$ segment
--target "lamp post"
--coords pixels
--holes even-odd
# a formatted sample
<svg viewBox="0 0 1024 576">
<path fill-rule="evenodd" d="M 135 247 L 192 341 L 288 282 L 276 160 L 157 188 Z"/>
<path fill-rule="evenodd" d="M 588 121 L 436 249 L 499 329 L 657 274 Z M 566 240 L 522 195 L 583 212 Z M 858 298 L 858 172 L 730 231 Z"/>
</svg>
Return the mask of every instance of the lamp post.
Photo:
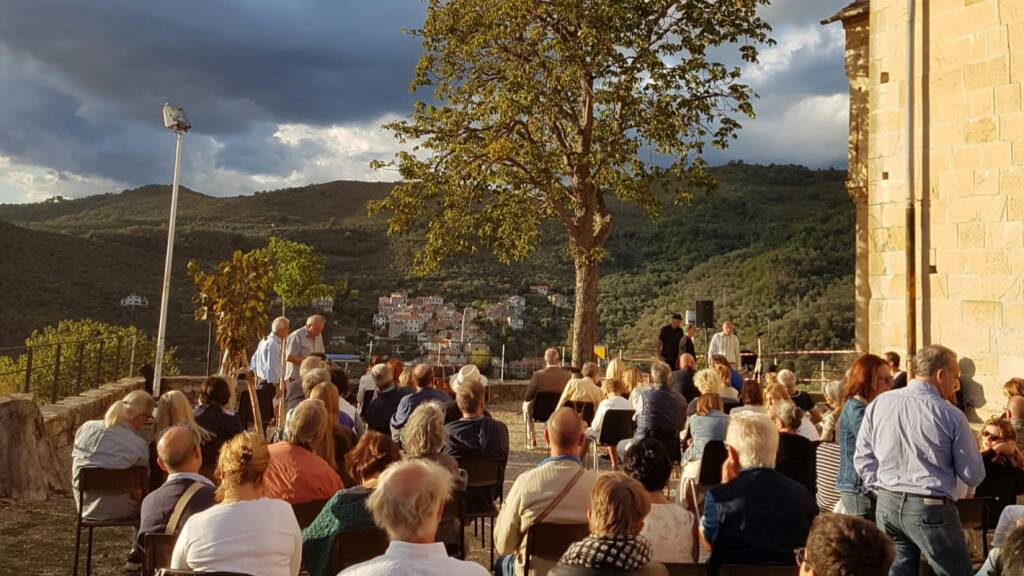
<svg viewBox="0 0 1024 576">
<path fill-rule="evenodd" d="M 170 287 L 178 195 L 182 141 L 183 136 L 191 127 L 183 109 L 166 103 L 163 108 L 163 116 L 165 127 L 176 134 L 176 148 L 167 243 L 161 301 L 154 365 L 153 387 L 154 397 L 159 398 L 161 392 L 162 362 L 165 346 L 165 336 Z"/>
</svg>

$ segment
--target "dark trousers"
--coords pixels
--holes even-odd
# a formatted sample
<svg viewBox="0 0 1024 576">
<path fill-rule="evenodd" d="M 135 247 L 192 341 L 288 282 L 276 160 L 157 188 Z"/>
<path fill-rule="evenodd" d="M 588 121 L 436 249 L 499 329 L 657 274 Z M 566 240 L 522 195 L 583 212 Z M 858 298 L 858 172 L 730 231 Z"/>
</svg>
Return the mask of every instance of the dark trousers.
<svg viewBox="0 0 1024 576">
<path fill-rule="evenodd" d="M 918 576 L 919 564 L 922 555 L 937 576 L 959 576 L 973 574 L 972 567 L 958 512 L 954 502 L 947 498 L 928 498 L 915 495 L 878 490 L 877 496 L 876 522 L 880 529 L 894 541 L 897 554 L 889 576 Z"/>
</svg>

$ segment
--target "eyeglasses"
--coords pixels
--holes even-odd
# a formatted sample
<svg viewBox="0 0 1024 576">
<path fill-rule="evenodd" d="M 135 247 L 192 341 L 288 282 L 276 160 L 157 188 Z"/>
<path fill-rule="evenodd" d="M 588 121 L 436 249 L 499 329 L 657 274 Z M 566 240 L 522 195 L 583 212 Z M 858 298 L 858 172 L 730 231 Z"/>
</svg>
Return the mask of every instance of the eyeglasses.
<svg viewBox="0 0 1024 576">
<path fill-rule="evenodd" d="M 808 561 L 806 560 L 807 547 L 802 547 L 794 550 L 795 557 L 798 568 Z"/>
</svg>

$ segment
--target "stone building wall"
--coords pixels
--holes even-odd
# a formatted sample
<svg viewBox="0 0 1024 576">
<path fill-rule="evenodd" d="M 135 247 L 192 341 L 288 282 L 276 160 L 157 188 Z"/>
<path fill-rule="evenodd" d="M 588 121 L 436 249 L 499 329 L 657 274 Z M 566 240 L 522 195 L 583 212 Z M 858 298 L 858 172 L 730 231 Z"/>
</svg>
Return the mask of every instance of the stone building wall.
<svg viewBox="0 0 1024 576">
<path fill-rule="evenodd" d="M 982 417 L 1002 409 L 1001 384 L 1011 376 L 1024 376 L 1024 284 L 1020 283 L 1024 267 L 1024 115 L 1021 105 L 1021 88 L 1024 77 L 1024 0 L 918 0 L 916 21 L 915 106 L 915 192 L 918 227 L 917 253 L 918 285 L 918 347 L 932 342 L 948 345 L 959 353 L 967 392 Z M 904 117 L 907 109 L 905 96 L 906 0 L 871 0 L 870 19 L 867 185 L 870 350 L 876 353 L 891 350 L 903 352 L 906 346 L 905 163 Z"/>
</svg>

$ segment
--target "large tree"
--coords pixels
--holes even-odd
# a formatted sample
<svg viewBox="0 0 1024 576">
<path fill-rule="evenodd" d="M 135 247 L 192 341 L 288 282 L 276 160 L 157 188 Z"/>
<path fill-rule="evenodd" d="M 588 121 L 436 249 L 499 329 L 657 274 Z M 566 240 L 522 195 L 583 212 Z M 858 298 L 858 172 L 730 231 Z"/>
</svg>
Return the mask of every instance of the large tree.
<svg viewBox="0 0 1024 576">
<path fill-rule="evenodd" d="M 575 308 L 573 330 L 573 362 L 578 365 L 591 358 L 595 340 L 598 267 L 614 224 L 605 195 L 640 204 L 655 218 L 666 198 L 679 202 L 716 185 L 703 156 L 706 145 L 725 148 L 740 127 L 738 117 L 753 117 L 752 89 L 741 82 L 741 67 L 720 61 L 735 52 L 746 63 L 757 62 L 759 44 L 770 43 L 769 27 L 756 13 L 765 0 L 429 0 L 426 22 L 412 33 L 421 38 L 424 49 L 411 88 L 433 87 L 431 102 L 417 101 L 410 118 L 388 124 L 400 142 L 413 144 L 389 162 L 375 162 L 376 168 L 396 167 L 402 179 L 387 198 L 371 205 L 371 211 L 390 213 L 389 234 L 427 233 L 417 259 L 417 272 L 429 273 L 450 255 L 490 250 L 502 261 L 522 260 L 537 246 L 543 221 L 554 219 L 565 229 L 568 252 L 575 264 Z"/>
<path fill-rule="evenodd" d="M 323 275 L 325 268 L 325 259 L 311 245 L 271 236 L 266 247 L 258 251 L 269 259 L 273 272 L 273 289 L 281 301 L 281 315 L 286 314 L 286 306 L 303 306 L 311 304 L 314 300 L 325 298 L 333 299 L 338 291 L 335 287 L 323 282 Z M 343 293 L 347 287 L 347 282 L 343 281 L 338 285 Z"/>
</svg>

